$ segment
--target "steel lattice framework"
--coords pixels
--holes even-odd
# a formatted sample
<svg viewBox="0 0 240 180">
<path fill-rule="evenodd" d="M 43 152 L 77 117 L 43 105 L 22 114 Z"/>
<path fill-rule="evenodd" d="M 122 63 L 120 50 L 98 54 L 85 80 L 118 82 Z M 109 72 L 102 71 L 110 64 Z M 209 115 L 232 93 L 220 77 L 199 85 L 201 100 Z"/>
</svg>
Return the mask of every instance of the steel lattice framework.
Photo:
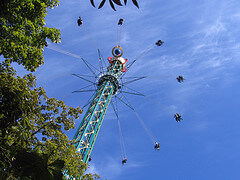
<svg viewBox="0 0 240 180">
<path fill-rule="evenodd" d="M 127 60 L 121 57 L 122 53 L 117 56 L 113 53 L 114 57 L 108 59 L 110 64 L 108 68 L 106 73 L 100 75 L 97 81 L 97 90 L 82 121 L 79 126 L 77 131 L 74 137 L 75 142 L 76 141 L 75 145 L 77 149 L 77 151 L 81 153 L 83 162 L 86 163 L 89 161 L 90 155 L 93 149 L 94 144 L 99 133 L 105 115 L 113 94 L 114 96 L 121 87 L 119 81 L 120 76 L 122 71 L 125 72 L 126 70 L 125 64 Z"/>
</svg>

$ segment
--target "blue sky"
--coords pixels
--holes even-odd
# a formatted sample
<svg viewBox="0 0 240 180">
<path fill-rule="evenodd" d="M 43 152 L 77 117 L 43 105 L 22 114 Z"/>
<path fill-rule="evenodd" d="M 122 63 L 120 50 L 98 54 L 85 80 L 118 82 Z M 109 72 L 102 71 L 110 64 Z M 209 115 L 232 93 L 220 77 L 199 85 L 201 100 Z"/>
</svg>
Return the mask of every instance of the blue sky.
<svg viewBox="0 0 240 180">
<path fill-rule="evenodd" d="M 128 161 L 125 167 L 121 165 L 122 157 L 117 122 L 114 111 L 109 107 L 92 154 L 92 159 L 89 170 L 111 180 L 176 179 L 182 180 L 189 179 L 239 179 L 240 147 L 240 134 L 239 101 L 240 93 L 239 89 L 240 45 L 240 0 L 205 0 L 195 1 L 187 0 L 179 1 L 175 0 L 159 1 L 139 0 L 140 9 L 136 8 L 130 0 L 126 6 L 117 7 L 117 13 L 111 9 L 108 2 L 102 9 L 93 8 L 89 1 L 61 0 L 59 7 L 49 11 L 46 20 L 47 26 L 59 28 L 61 32 L 62 43 L 57 45 L 51 44 L 44 51 L 45 64 L 34 73 L 38 79 L 37 84 L 44 87 L 49 97 L 53 97 L 64 100 L 68 106 L 83 106 L 91 95 L 91 93 L 70 93 L 75 90 L 88 85 L 85 81 L 70 75 L 71 73 L 90 74 L 83 62 L 78 58 L 58 52 L 59 51 L 67 51 L 75 55 L 79 55 L 92 64 L 98 67 L 97 47 L 100 48 L 102 54 L 106 61 L 117 41 L 117 23 L 119 18 L 124 18 L 120 44 L 124 50 L 123 57 L 132 61 L 144 50 L 160 39 L 166 42 L 160 47 L 154 48 L 137 61 L 132 68 L 128 71 L 126 76 L 147 76 L 151 77 L 128 85 L 132 88 L 149 96 L 154 102 L 140 96 L 126 95 L 128 99 L 161 146 L 161 151 L 154 151 L 153 144 L 133 111 L 119 103 L 120 120 L 125 143 Z M 173 118 L 174 112 L 179 112 L 183 118 L 183 122 L 177 123 Z M 183 75 L 186 81 L 180 85 L 175 78 L 179 75 Z M 79 15 L 83 20 L 83 26 L 78 27 L 76 22 Z M 70 138 L 75 134 L 75 129 L 67 133 Z M 84 114 L 76 122 L 76 128 L 82 119 Z M 100 2 L 96 0 L 96 5 Z"/>
</svg>

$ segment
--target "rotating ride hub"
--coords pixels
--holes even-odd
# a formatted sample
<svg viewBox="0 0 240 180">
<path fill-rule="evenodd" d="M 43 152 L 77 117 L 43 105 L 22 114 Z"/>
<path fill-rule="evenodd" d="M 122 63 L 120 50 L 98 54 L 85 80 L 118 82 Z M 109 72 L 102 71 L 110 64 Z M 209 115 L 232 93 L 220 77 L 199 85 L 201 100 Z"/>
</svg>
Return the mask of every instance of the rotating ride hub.
<svg viewBox="0 0 240 180">
<path fill-rule="evenodd" d="M 119 80 L 119 76 L 120 76 L 122 72 L 127 72 L 126 65 L 127 59 L 122 58 L 123 50 L 120 46 L 115 46 L 112 50 L 113 57 L 109 57 L 108 60 L 110 64 L 107 69 L 107 72 L 99 76 L 97 83 L 97 90 L 93 98 L 75 135 L 73 139 L 77 142 L 75 144 L 77 151 L 81 153 L 82 159 L 84 163 L 88 162 L 95 142 L 101 127 L 105 114 L 111 100 L 112 96 L 116 94 L 121 87 Z"/>
<path fill-rule="evenodd" d="M 112 84 L 113 86 L 113 91 L 112 95 L 115 95 L 117 92 L 121 87 L 120 83 L 118 78 L 121 73 L 121 72 L 125 72 L 127 71 L 126 67 L 126 63 L 128 60 L 121 57 L 123 53 L 123 49 L 119 46 L 115 46 L 112 50 L 112 53 L 114 57 L 108 57 L 108 62 L 109 60 L 110 65 L 106 74 L 102 74 L 98 79 L 97 85 L 98 87 L 104 84 L 104 82 L 108 82 Z"/>
<path fill-rule="evenodd" d="M 115 95 L 117 93 L 118 89 L 122 88 L 121 87 L 119 83 L 119 81 L 117 77 L 116 77 L 112 74 L 104 74 L 102 75 L 101 75 L 98 81 L 97 85 L 98 87 L 104 84 L 104 82 L 108 82 L 107 81 L 111 83 L 113 86 L 113 91 L 112 95 Z"/>
</svg>

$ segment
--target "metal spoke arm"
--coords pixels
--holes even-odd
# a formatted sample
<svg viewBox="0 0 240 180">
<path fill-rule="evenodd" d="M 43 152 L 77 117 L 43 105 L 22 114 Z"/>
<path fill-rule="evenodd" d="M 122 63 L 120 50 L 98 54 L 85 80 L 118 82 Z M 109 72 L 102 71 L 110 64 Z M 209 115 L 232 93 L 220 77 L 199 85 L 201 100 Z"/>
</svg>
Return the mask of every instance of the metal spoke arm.
<svg viewBox="0 0 240 180">
<path fill-rule="evenodd" d="M 73 75 L 84 80 L 93 84 L 95 84 L 95 83 L 87 79 L 82 77 L 81 75 L 73 74 L 71 75 Z"/>
<path fill-rule="evenodd" d="M 102 63 L 103 59 L 101 55 L 99 47 L 98 50 L 99 63 L 101 74 L 103 71 L 103 61 Z"/>
<path fill-rule="evenodd" d="M 85 60 L 80 56 L 69 52 L 68 51 L 62 50 L 52 46 L 53 45 L 49 45 L 47 48 L 61 53 L 67 55 L 80 59 L 81 59 L 88 68 L 94 75 L 96 78 L 97 76 L 94 71 L 93 71 L 91 67 L 92 67 L 99 72 L 99 70 L 95 67 Z"/>
<path fill-rule="evenodd" d="M 112 101 L 111 100 L 111 104 L 117 118 L 118 120 L 119 118 L 117 110 L 114 105 Z"/>
<path fill-rule="evenodd" d="M 71 93 L 82 92 L 95 91 L 94 89 L 88 89 L 86 88 L 90 88 L 94 85 L 90 84 L 92 85 L 89 85 L 74 91 Z"/>
<path fill-rule="evenodd" d="M 72 93 L 83 92 L 91 92 L 96 91 L 94 89 L 91 89 L 87 90 L 77 90 L 72 92 Z"/>
<path fill-rule="evenodd" d="M 133 95 L 146 96 L 144 94 L 138 93 L 129 92 L 125 91 L 121 91 L 122 93 L 133 94 Z"/>
<path fill-rule="evenodd" d="M 115 97 L 120 100 L 120 101 L 131 109 L 135 112 L 136 112 L 134 108 L 128 103 L 124 102 L 122 99 L 117 96 Z"/>
<path fill-rule="evenodd" d="M 144 77 L 137 77 L 139 78 L 135 77 L 133 80 L 127 81 L 124 83 L 123 82 L 124 85 L 137 81 L 148 77 L 146 76 L 142 76 Z"/>
<path fill-rule="evenodd" d="M 122 90 L 121 92 L 130 94 L 142 96 L 146 97 L 146 95 L 139 92 L 125 85 L 122 86 L 124 86 L 128 89 L 129 89 L 134 92 L 124 91 Z"/>
<path fill-rule="evenodd" d="M 90 66 L 91 66 L 96 70 L 99 72 L 100 72 L 97 68 L 92 65 L 81 57 L 80 58 L 85 64 L 88 68 L 95 76 L 96 78 L 97 76 Z"/>
</svg>

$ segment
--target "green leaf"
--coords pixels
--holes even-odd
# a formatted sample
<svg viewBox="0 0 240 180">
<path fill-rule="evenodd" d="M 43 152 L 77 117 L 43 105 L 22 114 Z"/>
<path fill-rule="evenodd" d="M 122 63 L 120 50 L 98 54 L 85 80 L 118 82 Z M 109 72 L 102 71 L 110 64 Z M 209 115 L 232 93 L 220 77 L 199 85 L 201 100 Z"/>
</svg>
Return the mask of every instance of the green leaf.
<svg viewBox="0 0 240 180">
<path fill-rule="evenodd" d="M 102 1 L 99 6 L 98 9 L 102 8 L 105 3 L 106 0 L 102 0 Z"/>
<path fill-rule="evenodd" d="M 109 2 L 113 10 L 116 11 L 115 7 L 112 1 L 110 0 L 109 1 Z"/>
<path fill-rule="evenodd" d="M 119 0 L 113 0 L 114 3 L 120 6 L 122 6 L 121 1 Z"/>
<path fill-rule="evenodd" d="M 135 6 L 139 8 L 139 6 L 137 0 L 132 0 L 132 2 L 133 2 Z"/>
<path fill-rule="evenodd" d="M 48 165 L 51 166 L 52 166 L 60 170 L 63 169 L 65 162 L 66 161 L 60 160 L 56 160 L 52 163 Z"/>
<path fill-rule="evenodd" d="M 93 0 L 90 0 L 91 3 L 94 8 L 95 6 L 95 5 Z"/>
</svg>

